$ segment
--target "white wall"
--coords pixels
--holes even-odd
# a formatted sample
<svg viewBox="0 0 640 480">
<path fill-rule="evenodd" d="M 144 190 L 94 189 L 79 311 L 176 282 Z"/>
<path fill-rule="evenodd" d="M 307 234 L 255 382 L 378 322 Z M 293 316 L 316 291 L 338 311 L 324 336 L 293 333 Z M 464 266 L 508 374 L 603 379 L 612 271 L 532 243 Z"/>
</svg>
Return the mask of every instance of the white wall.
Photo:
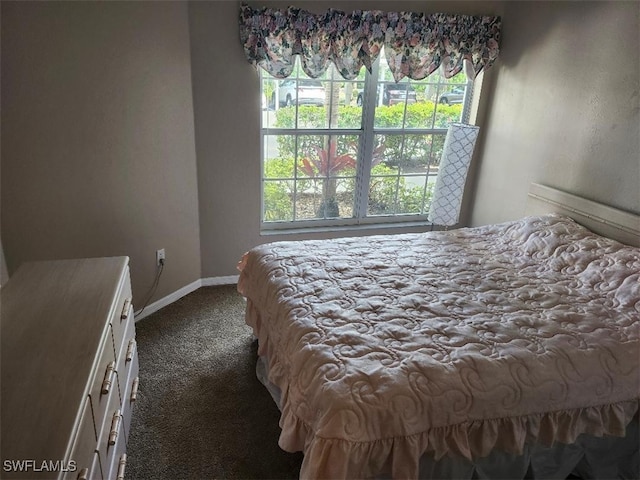
<svg viewBox="0 0 640 480">
<path fill-rule="evenodd" d="M 13 2 L 2 1 L 2 175 L 2 243 L 10 273 L 26 260 L 124 255 L 131 256 L 131 274 L 136 306 L 140 306 L 155 277 L 155 249 L 166 248 L 167 263 L 156 297 L 162 297 L 201 277 L 196 170 L 187 4 L 182 2 Z"/>
<path fill-rule="evenodd" d="M 525 213 L 526 195 L 531 182 L 541 183 L 640 214 L 640 129 L 639 100 L 640 56 L 638 52 L 640 25 L 640 2 L 536 2 L 507 2 L 503 16 L 503 39 L 499 62 L 491 73 L 495 81 L 489 117 L 484 129 L 484 144 L 480 146 L 477 181 L 473 206 L 472 225 L 504 221 L 520 217 Z"/>
</svg>

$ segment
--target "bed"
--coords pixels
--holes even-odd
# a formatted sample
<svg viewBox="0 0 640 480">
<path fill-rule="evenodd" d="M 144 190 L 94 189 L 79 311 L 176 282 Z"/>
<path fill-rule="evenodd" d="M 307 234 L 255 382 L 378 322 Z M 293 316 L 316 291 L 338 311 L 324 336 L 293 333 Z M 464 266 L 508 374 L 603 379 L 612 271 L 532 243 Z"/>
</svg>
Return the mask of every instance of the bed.
<svg viewBox="0 0 640 480">
<path fill-rule="evenodd" d="M 286 451 L 303 451 L 302 478 L 564 478 L 571 474 L 589 478 L 638 478 L 638 411 L 640 385 L 640 217 L 534 183 L 530 191 L 527 215 L 516 221 L 481 227 L 423 233 L 270 243 L 253 248 L 240 260 L 238 289 L 247 299 L 246 321 L 258 339 L 258 373 L 281 410 L 279 445 Z"/>
</svg>

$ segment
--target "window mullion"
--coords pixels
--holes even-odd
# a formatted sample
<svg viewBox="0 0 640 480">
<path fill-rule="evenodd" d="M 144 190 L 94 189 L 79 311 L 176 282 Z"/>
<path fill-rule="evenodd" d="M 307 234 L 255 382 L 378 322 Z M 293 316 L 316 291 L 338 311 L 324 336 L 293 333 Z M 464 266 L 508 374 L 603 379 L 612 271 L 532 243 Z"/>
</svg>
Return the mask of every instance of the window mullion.
<svg viewBox="0 0 640 480">
<path fill-rule="evenodd" d="M 263 134 L 266 135 L 362 135 L 362 129 L 345 128 L 337 129 L 313 128 L 295 129 L 289 128 L 273 128 L 269 129 L 263 129 Z M 444 133 L 446 133 L 445 129 Z"/>
<path fill-rule="evenodd" d="M 370 75 L 367 71 L 365 76 L 364 95 L 362 118 L 362 125 L 363 133 L 360 140 L 360 156 L 357 165 L 356 190 L 354 210 L 354 217 L 361 219 L 366 217 L 368 204 L 368 196 L 371 171 L 371 166 L 375 142 L 374 124 L 375 116 L 375 109 L 377 97 L 377 83 L 379 71 L 379 59 L 372 66 L 372 71 Z"/>
<path fill-rule="evenodd" d="M 405 132 L 412 134 L 447 134 L 447 128 L 406 128 L 402 129 L 396 128 L 376 128 L 376 133 L 383 134 L 397 134 Z"/>
<path fill-rule="evenodd" d="M 431 135 L 431 140 L 429 148 L 429 152 L 427 154 L 427 169 L 425 179 L 425 183 L 423 191 L 422 204 L 421 209 L 421 213 L 425 214 L 425 208 L 431 204 L 429 199 L 429 205 L 427 205 L 426 198 L 427 200 L 427 194 L 429 190 L 429 179 L 431 171 L 433 154 L 433 148 L 435 139 L 435 135 Z"/>
<path fill-rule="evenodd" d="M 297 212 L 298 190 L 298 174 L 297 176 L 298 168 L 299 157 L 298 146 L 298 137 L 296 134 L 294 142 L 294 148 L 295 156 L 294 154 L 293 179 L 294 177 L 293 186 L 293 208 L 292 217 L 293 221 L 297 221 Z"/>
</svg>

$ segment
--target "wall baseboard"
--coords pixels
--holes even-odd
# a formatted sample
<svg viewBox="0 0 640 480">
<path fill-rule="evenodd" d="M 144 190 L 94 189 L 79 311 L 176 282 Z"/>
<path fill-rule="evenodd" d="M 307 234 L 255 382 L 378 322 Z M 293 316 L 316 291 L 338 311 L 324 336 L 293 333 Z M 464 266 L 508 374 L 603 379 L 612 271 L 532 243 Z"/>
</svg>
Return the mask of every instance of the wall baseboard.
<svg viewBox="0 0 640 480">
<path fill-rule="evenodd" d="M 139 313 L 135 317 L 136 322 L 141 320 L 164 307 L 168 306 L 183 297 L 191 293 L 204 286 L 216 286 L 237 284 L 239 276 L 237 275 L 231 275 L 233 276 L 210 277 L 197 280 L 162 298 L 148 305 Z"/>
<path fill-rule="evenodd" d="M 229 285 L 237 284 L 239 279 L 239 275 L 230 275 L 232 276 L 210 277 L 201 279 L 202 283 L 202 286 L 208 286 Z"/>
</svg>

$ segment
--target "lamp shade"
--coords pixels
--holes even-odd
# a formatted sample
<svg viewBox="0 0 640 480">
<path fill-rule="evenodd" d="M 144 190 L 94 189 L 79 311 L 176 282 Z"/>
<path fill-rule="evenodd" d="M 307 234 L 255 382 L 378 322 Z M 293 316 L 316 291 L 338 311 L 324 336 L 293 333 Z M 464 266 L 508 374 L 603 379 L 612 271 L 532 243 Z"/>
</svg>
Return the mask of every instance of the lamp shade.
<svg viewBox="0 0 640 480">
<path fill-rule="evenodd" d="M 447 226 L 451 226 L 458 223 L 462 201 L 463 192 L 469 167 L 479 130 L 477 126 L 458 123 L 451 123 L 448 129 L 428 216 L 428 220 L 434 224 Z"/>
</svg>

